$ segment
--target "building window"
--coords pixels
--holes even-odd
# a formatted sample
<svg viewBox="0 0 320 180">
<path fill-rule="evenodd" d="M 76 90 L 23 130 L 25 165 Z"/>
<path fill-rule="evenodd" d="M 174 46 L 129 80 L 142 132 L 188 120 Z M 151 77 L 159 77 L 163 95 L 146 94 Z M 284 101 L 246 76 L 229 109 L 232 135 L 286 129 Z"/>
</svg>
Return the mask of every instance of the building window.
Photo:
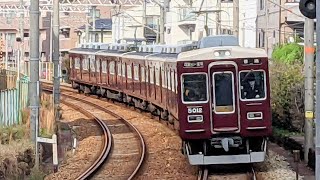
<svg viewBox="0 0 320 180">
<path fill-rule="evenodd" d="M 208 35 L 213 35 L 214 33 L 213 34 L 214 30 L 213 28 L 208 28 Z"/>
<path fill-rule="evenodd" d="M 265 32 L 262 30 L 259 35 L 259 43 L 260 47 L 265 47 Z"/>
<path fill-rule="evenodd" d="M 233 0 L 221 0 L 221 3 L 229 3 L 233 2 Z"/>
<path fill-rule="evenodd" d="M 264 8 L 265 1 L 264 3 L 264 1 L 266 0 L 261 0 L 259 1 L 260 3 L 259 7 L 260 5 L 260 10 L 263 10 Z"/>
<path fill-rule="evenodd" d="M 276 31 L 274 29 L 273 34 L 273 38 L 277 37 L 276 36 Z"/>
<path fill-rule="evenodd" d="M 158 16 L 147 16 L 146 19 L 147 26 L 155 30 L 159 29 L 158 28 L 157 26 L 157 22 L 159 18 Z"/>
<path fill-rule="evenodd" d="M 27 32 L 28 33 L 24 33 L 24 37 L 29 37 L 29 33 Z"/>
<path fill-rule="evenodd" d="M 99 42 L 99 37 L 98 33 L 95 33 L 95 38 L 94 42 Z"/>
</svg>

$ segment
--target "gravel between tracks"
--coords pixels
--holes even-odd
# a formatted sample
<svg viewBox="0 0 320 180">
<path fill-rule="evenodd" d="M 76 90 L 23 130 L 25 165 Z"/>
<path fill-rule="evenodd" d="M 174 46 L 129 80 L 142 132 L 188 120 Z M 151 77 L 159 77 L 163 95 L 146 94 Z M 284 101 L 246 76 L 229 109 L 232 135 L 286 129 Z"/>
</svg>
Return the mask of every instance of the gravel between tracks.
<svg viewBox="0 0 320 180">
<path fill-rule="evenodd" d="M 56 179 L 75 179 L 92 164 L 96 157 L 99 153 L 102 145 L 101 133 L 101 129 L 96 124 L 93 120 L 88 119 L 86 116 L 71 108 L 62 104 L 61 105 L 64 122 L 68 123 L 72 128 L 73 126 L 77 136 L 77 148 L 74 154 L 72 156 L 71 152 L 68 152 L 67 157 L 62 163 L 59 168 L 59 172 L 48 175 L 45 179 L 47 180 Z"/>
</svg>

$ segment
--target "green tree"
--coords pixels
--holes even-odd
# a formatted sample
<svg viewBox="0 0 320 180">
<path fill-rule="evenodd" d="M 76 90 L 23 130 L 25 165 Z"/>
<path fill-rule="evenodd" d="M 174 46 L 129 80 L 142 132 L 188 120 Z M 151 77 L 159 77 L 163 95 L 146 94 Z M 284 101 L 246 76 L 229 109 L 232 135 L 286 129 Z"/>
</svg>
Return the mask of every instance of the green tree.
<svg viewBox="0 0 320 180">
<path fill-rule="evenodd" d="M 286 44 L 277 46 L 274 50 L 272 54 L 272 58 L 274 61 L 281 62 L 288 64 L 292 64 L 297 62 L 302 63 L 303 63 L 303 47 L 296 43 L 288 43 Z"/>
</svg>

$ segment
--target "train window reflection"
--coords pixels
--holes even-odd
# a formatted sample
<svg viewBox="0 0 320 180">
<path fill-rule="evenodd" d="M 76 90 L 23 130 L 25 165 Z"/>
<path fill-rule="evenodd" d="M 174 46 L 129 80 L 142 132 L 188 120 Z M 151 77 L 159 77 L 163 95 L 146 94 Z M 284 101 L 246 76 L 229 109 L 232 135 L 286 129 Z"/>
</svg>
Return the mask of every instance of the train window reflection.
<svg viewBox="0 0 320 180">
<path fill-rule="evenodd" d="M 218 73 L 214 73 L 214 90 L 215 94 L 214 95 L 215 99 L 214 103 L 215 109 L 214 107 L 215 112 L 222 113 L 229 113 L 234 111 L 234 98 L 233 73 L 231 72 L 216 72 Z"/>
<path fill-rule="evenodd" d="M 240 72 L 240 81 L 241 85 L 240 87 L 241 95 L 241 99 L 244 100 L 260 100 L 265 98 L 265 75 L 264 71 L 248 71 L 244 72 Z"/>
<path fill-rule="evenodd" d="M 182 76 L 182 83 L 183 101 L 186 102 L 198 102 L 198 103 L 202 102 L 206 102 L 208 98 L 207 91 L 207 75 L 205 74 L 187 74 Z M 173 76 L 173 75 L 174 74 L 170 75 Z"/>
</svg>

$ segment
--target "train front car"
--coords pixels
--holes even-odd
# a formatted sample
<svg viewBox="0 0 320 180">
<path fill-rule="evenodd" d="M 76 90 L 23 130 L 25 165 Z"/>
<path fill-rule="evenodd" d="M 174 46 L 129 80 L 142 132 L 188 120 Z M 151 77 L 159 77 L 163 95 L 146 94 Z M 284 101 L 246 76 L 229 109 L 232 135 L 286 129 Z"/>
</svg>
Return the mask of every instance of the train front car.
<svg viewBox="0 0 320 180">
<path fill-rule="evenodd" d="M 267 137 L 271 135 L 271 113 L 268 65 L 268 59 L 265 51 L 260 49 L 244 48 L 236 46 L 228 46 L 208 47 L 181 53 L 178 57 L 177 63 L 178 79 L 178 102 L 180 130 L 180 135 L 183 141 L 182 149 L 189 159 L 190 164 L 195 165 L 224 164 L 249 163 L 260 162 L 264 161 L 266 153 L 267 143 Z"/>
</svg>

